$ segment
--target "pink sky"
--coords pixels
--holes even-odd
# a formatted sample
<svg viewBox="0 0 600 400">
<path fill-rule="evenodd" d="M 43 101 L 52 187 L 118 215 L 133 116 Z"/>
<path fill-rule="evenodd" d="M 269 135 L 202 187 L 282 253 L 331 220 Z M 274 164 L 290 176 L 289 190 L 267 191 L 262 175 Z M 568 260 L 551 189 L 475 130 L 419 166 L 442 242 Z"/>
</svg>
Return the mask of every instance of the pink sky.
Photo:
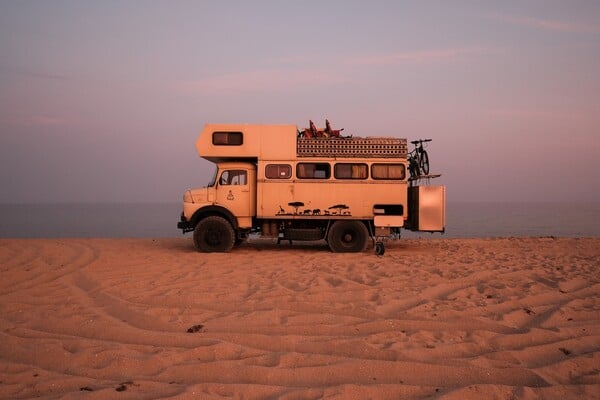
<svg viewBox="0 0 600 400">
<path fill-rule="evenodd" d="M 600 153 L 600 2 L 531 0 L 498 2 L 309 1 L 297 3 L 273 1 L 175 2 L 131 2 L 25 1 L 0 3 L 0 180 L 0 202 L 180 201 L 184 188 L 206 184 L 212 171 L 209 163 L 198 158 L 193 143 L 205 122 L 296 124 L 303 129 L 311 118 L 321 126 L 328 117 L 335 127 L 357 136 L 380 135 L 434 139 L 429 149 L 433 172 L 444 174 L 439 182 L 448 185 L 448 201 L 600 201 L 600 182 L 595 165 Z"/>
</svg>

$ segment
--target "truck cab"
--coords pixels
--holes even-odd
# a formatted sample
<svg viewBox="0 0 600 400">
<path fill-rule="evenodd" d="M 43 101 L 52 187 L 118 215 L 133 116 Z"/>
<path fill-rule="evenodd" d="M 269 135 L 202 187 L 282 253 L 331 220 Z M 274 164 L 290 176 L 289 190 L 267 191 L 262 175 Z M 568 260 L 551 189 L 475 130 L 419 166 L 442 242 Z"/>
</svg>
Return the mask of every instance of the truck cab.
<svg viewBox="0 0 600 400">
<path fill-rule="evenodd" d="M 193 231 L 195 226 L 200 220 L 209 216 L 221 216 L 236 229 L 250 229 L 252 225 L 252 219 L 256 214 L 256 165 L 246 162 L 221 162 L 216 165 L 215 172 L 211 181 L 206 187 L 187 190 L 183 197 L 183 213 L 177 228 L 187 231 Z"/>
</svg>

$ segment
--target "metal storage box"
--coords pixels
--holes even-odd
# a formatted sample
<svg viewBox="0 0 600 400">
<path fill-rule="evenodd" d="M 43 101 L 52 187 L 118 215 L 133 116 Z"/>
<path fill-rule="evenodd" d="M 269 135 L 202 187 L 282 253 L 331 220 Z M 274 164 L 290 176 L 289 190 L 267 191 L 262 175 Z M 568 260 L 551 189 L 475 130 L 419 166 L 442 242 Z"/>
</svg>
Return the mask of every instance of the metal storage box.
<svg viewBox="0 0 600 400">
<path fill-rule="evenodd" d="M 410 230 L 418 231 L 441 232 L 445 231 L 445 186 L 419 186 L 409 187 L 409 222 Z"/>
</svg>

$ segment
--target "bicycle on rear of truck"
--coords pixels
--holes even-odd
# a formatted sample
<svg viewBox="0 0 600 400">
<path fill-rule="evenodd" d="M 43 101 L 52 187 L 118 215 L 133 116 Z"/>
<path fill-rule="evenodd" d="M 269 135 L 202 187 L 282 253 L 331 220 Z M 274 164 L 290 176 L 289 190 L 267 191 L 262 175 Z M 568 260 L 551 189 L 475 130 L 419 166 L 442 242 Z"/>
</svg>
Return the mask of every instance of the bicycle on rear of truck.
<svg viewBox="0 0 600 400">
<path fill-rule="evenodd" d="M 416 147 L 409 152 L 408 156 L 409 170 L 411 179 L 417 179 L 421 177 L 429 175 L 429 159 L 428 154 L 423 144 L 427 143 L 432 141 L 432 139 L 418 139 L 410 142 Z"/>
</svg>

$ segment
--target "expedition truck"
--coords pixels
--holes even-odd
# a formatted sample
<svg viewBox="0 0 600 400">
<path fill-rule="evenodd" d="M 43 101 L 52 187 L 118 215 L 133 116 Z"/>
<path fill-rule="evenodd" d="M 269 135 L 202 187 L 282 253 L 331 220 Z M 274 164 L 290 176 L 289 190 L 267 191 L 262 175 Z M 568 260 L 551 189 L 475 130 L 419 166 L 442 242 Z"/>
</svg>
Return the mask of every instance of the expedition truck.
<svg viewBox="0 0 600 400">
<path fill-rule="evenodd" d="M 301 132 L 293 125 L 207 124 L 196 141 L 196 148 L 200 157 L 212 162 L 216 165 L 213 177 L 206 187 L 187 190 L 183 197 L 183 210 L 178 226 L 184 233 L 193 231 L 193 241 L 197 250 L 205 252 L 227 252 L 253 234 L 265 238 L 289 241 L 308 241 L 325 240 L 333 252 L 358 252 L 364 250 L 369 240 L 373 240 L 376 254 L 384 254 L 383 239 L 399 237 L 401 228 L 414 231 L 443 232 L 445 228 L 445 186 L 430 185 L 430 178 L 440 175 L 409 176 L 409 159 L 406 139 L 390 137 L 341 137 L 338 131 L 321 131 L 316 130 L 311 122 L 311 128 Z"/>
</svg>

